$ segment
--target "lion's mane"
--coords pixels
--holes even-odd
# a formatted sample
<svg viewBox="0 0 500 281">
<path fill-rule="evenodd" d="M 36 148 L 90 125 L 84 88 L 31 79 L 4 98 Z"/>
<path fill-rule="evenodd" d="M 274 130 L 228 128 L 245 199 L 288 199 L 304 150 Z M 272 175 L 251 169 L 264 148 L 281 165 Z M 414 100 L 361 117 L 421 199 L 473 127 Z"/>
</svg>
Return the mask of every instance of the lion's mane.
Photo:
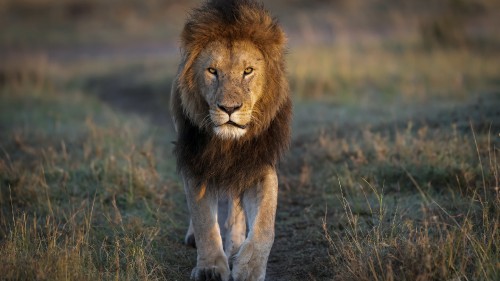
<svg viewBox="0 0 500 281">
<path fill-rule="evenodd" d="M 178 136 L 174 150 L 179 170 L 199 184 L 209 184 L 209 186 L 217 186 L 224 191 L 234 194 L 239 194 L 252 185 L 260 178 L 266 166 L 275 167 L 283 152 L 288 148 L 290 137 L 290 125 L 292 106 L 289 96 L 289 88 L 285 73 L 284 58 L 286 37 L 278 24 L 261 5 L 253 1 L 243 0 L 214 0 L 205 2 L 199 9 L 193 10 L 184 27 L 181 37 L 182 57 L 177 76 L 172 89 L 171 110 L 177 126 Z M 207 116 L 208 105 L 199 93 L 200 89 L 195 76 L 195 61 L 208 43 L 219 40 L 230 42 L 245 40 L 252 42 L 263 54 L 266 65 L 266 79 L 261 99 L 254 105 L 254 113 L 258 112 L 258 122 L 251 122 L 244 136 L 236 140 L 225 140 L 218 137 L 209 129 L 200 126 L 198 116 Z"/>
</svg>

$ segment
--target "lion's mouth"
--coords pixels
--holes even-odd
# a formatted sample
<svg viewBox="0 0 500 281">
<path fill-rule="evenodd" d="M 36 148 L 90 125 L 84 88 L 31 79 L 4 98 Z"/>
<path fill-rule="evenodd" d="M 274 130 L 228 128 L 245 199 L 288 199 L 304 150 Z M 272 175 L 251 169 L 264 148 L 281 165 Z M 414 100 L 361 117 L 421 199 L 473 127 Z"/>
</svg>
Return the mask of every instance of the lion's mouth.
<svg viewBox="0 0 500 281">
<path fill-rule="evenodd" d="M 231 125 L 241 129 L 246 129 L 247 127 L 247 125 L 241 125 L 234 122 L 230 120 L 229 121 L 219 126 L 226 125 Z"/>
</svg>

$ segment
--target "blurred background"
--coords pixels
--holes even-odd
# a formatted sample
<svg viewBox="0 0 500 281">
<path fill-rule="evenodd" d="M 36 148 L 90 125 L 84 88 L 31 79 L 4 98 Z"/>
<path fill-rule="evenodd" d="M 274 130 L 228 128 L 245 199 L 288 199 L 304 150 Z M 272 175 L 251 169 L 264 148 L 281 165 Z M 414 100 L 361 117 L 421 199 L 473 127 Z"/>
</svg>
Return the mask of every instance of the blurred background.
<svg viewBox="0 0 500 281">
<path fill-rule="evenodd" d="M 498 85 L 500 40 L 498 29 L 500 25 L 500 3 L 492 0 L 393 1 L 389 0 L 322 0 L 307 1 L 291 0 L 266 1 L 265 6 L 279 18 L 289 37 L 289 75 L 294 97 L 299 98 L 363 104 L 396 99 L 405 102 L 425 102 L 430 96 L 444 98 L 464 98 L 482 91 L 490 91 Z M 19 75 L 17 68 L 36 68 L 39 64 L 49 62 L 62 68 L 101 62 L 102 69 L 115 63 L 134 64 L 136 68 L 150 69 L 156 75 L 164 74 L 165 89 L 168 93 L 168 84 L 179 55 L 179 35 L 187 13 L 201 1 L 77 0 L 2 0 L 0 4 L 0 55 L 4 61 L 0 77 Z M 92 78 L 88 84 L 95 87 L 128 85 L 134 74 L 122 71 L 123 76 L 117 75 L 108 83 L 96 83 Z M 128 98 L 118 94 L 111 99 Z"/>
<path fill-rule="evenodd" d="M 375 280 L 435 280 L 500 280 L 500 200 L 499 196 L 500 142 L 500 0 L 270 0 L 263 3 L 277 17 L 288 35 L 287 67 L 294 103 L 293 137 L 291 150 L 280 166 L 280 194 L 276 240 L 269 260 L 268 280 Z M 197 252 L 181 245 L 187 225 L 187 209 L 171 152 L 175 136 L 168 112 L 169 90 L 180 59 L 179 36 L 189 11 L 202 2 L 193 0 L 0 0 L 0 257 L 0 275 L 8 279 L 45 280 L 136 279 L 187 280 Z"/>
<path fill-rule="evenodd" d="M 375 95 L 411 97 L 421 99 L 430 94 L 429 87 L 441 95 L 459 95 L 472 88 L 477 91 L 486 86 L 497 84 L 499 40 L 500 3 L 492 0 L 441 0 L 433 1 L 351 0 L 318 0 L 310 1 L 288 0 L 266 1 L 266 7 L 279 18 L 289 36 L 289 71 L 295 97 L 320 98 L 348 98 L 361 99 Z M 42 57 L 52 62 L 63 63 L 92 59 L 129 61 L 155 57 L 165 64 L 164 68 L 173 68 L 167 63 L 179 56 L 178 38 L 187 12 L 201 1 L 120 0 L 103 1 L 91 0 L 2 0 L 0 4 L 0 53 L 4 61 L 17 60 L 21 57 Z"/>
</svg>

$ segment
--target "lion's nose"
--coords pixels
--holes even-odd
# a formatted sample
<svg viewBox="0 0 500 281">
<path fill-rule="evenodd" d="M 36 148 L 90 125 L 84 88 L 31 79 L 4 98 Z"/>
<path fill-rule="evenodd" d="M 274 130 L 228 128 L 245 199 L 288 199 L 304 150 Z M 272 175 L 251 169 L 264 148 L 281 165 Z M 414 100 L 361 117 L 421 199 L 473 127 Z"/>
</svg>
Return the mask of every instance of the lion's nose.
<svg viewBox="0 0 500 281">
<path fill-rule="evenodd" d="M 225 112 L 229 115 L 230 115 L 234 112 L 240 109 L 242 105 L 243 104 L 239 104 L 232 106 L 225 105 L 219 104 L 216 105 L 221 109 L 221 110 Z"/>
</svg>

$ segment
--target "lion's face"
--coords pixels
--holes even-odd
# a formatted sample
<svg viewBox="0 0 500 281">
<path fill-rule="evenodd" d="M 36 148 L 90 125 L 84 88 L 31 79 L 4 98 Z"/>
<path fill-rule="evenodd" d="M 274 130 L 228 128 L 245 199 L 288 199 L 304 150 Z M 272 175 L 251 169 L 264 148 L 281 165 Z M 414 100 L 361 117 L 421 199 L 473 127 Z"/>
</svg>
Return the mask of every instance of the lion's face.
<svg viewBox="0 0 500 281">
<path fill-rule="evenodd" d="M 252 122 L 258 122 L 258 113 L 254 108 L 255 103 L 262 97 L 265 78 L 265 65 L 263 55 L 250 41 L 236 41 L 229 44 L 225 41 L 217 41 L 209 43 L 199 56 L 195 64 L 197 82 L 202 96 L 208 105 L 209 109 L 200 126 L 207 126 L 212 129 L 217 136 L 224 139 L 238 139 L 246 133 Z"/>
</svg>

